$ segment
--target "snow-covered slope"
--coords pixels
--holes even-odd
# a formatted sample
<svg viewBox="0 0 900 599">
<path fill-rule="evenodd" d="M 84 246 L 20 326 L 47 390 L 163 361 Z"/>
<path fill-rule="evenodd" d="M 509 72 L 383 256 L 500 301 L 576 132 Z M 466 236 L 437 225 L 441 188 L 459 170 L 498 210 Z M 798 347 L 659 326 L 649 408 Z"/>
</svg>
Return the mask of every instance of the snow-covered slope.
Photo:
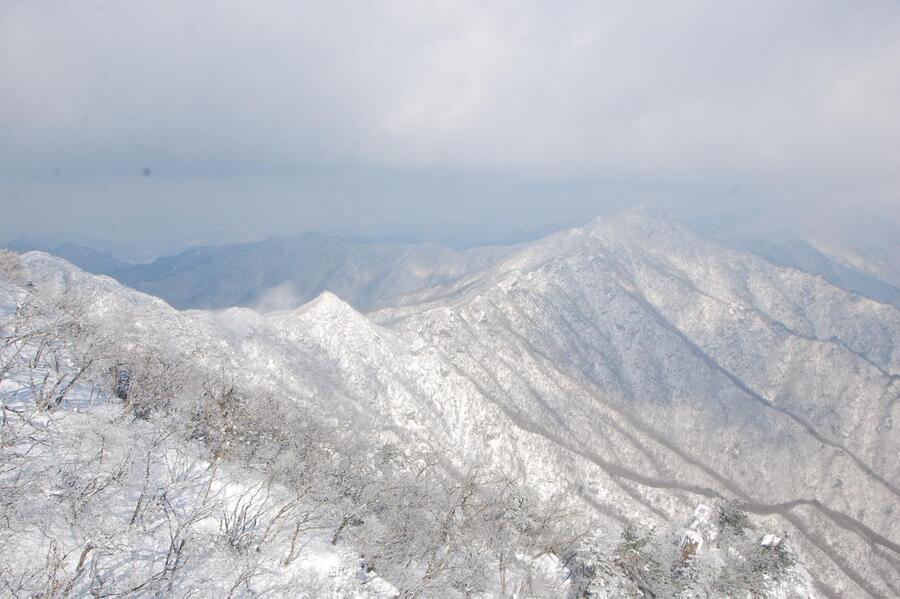
<svg viewBox="0 0 900 599">
<path fill-rule="evenodd" d="M 813 243 L 798 239 L 776 241 L 755 239 L 753 240 L 734 240 L 729 243 L 735 247 L 754 253 L 775 264 L 799 270 L 822 277 L 833 285 L 859 294 L 865 297 L 900 308 L 900 286 L 886 282 L 890 276 L 885 269 L 867 268 L 864 260 L 855 260 L 862 268 L 843 258 L 828 254 L 826 249 L 819 250 Z M 886 277 L 883 281 L 879 276 Z"/>
<path fill-rule="evenodd" d="M 775 212 L 749 213 L 724 218 L 720 215 L 695 221 L 694 225 L 704 235 L 710 236 L 729 246 L 758 255 L 770 262 L 823 277 L 831 284 L 880 302 L 900 306 L 900 229 L 888 219 L 864 210 L 842 211 L 806 211 L 801 215 Z"/>
<path fill-rule="evenodd" d="M 846 293 L 818 278 L 705 242 L 666 218 L 639 210 L 554 236 L 527 248 L 482 275 L 435 294 L 434 303 L 375 314 L 375 318 L 434 347 L 517 419 L 519 427 L 536 432 L 577 454 L 614 479 L 612 485 L 583 476 L 593 470 L 579 466 L 573 476 L 600 507 L 616 510 L 605 498 L 611 485 L 632 493 L 632 513 L 672 513 L 672 494 L 658 494 L 659 488 L 703 495 L 726 494 L 745 498 L 757 513 L 778 514 L 795 532 L 815 567 L 811 568 L 826 595 L 892 597 L 899 592 L 896 565 L 900 535 L 897 526 L 900 438 L 895 424 L 900 416 L 900 315 L 896 309 Z"/>
<path fill-rule="evenodd" d="M 822 597 L 890 597 L 899 594 L 900 533 L 895 523 L 900 505 L 900 434 L 900 314 L 895 308 L 847 293 L 818 278 L 704 241 L 664 217 L 639 210 L 551 236 L 444 286 L 425 285 L 401 307 L 386 308 L 366 316 L 327 291 L 298 309 L 262 315 L 240 307 L 219 312 L 179 311 L 106 278 L 89 275 L 42 253 L 22 257 L 31 282 L 39 289 L 77 290 L 85 324 L 115 331 L 115 346 L 126 363 L 130 348 L 154 348 L 171 363 L 186 363 L 206 377 L 223 377 L 256 398 L 279 396 L 331 423 L 348 423 L 367 447 L 398 446 L 417 456 L 436 456 L 442 470 L 461 476 L 480 468 L 507 475 L 543 501 L 566 499 L 571 530 L 677 521 L 701 502 L 741 498 L 769 533 L 788 531 Z"/>
</svg>

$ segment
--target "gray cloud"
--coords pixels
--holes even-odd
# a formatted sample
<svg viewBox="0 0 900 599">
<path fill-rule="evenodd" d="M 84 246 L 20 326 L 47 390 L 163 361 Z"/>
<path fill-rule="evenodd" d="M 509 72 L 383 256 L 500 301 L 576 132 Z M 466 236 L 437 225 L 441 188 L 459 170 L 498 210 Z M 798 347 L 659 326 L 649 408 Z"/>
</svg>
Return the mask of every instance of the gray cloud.
<svg viewBox="0 0 900 599">
<path fill-rule="evenodd" d="M 707 201 L 778 202 L 790 197 L 829 206 L 863 204 L 897 217 L 900 168 L 900 5 L 893 1 L 856 3 L 810 1 L 553 3 L 545 2 L 339 2 L 166 0 L 125 2 L 6 0 L 0 8 L 0 194 L 4 209 L 32 201 L 58 206 L 77 201 L 97 218 L 119 213 L 126 229 L 129 214 L 162 227 L 158 209 L 173 205 L 185 215 L 171 243 L 189 241 L 192 235 L 232 237 L 273 232 L 293 226 L 309 228 L 349 227 L 359 233 L 450 235 L 427 223 L 443 216 L 462 228 L 481 221 L 511 228 L 537 226 L 555 214 L 559 222 L 623 202 L 665 199 L 682 205 L 691 194 Z M 52 211 L 9 208 L 21 217 L 0 226 L 0 237 L 18 234 L 20 228 L 85 227 L 78 217 L 55 221 Z M 435 206 L 451 199 L 454 185 L 463 196 L 461 213 Z M 215 221 L 208 213 L 221 203 L 242 216 Z M 258 216 L 265 207 L 289 216 L 275 225 Z M 745 193 L 740 201 L 727 192 L 737 186 Z"/>
</svg>

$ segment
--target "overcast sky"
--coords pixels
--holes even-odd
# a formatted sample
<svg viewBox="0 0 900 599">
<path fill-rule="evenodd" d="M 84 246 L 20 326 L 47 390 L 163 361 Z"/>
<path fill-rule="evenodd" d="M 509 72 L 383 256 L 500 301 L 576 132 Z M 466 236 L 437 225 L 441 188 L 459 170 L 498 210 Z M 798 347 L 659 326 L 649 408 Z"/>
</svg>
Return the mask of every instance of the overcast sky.
<svg viewBox="0 0 900 599">
<path fill-rule="evenodd" d="M 900 222 L 900 2 L 888 1 L 608 2 L 304 2 L 296 0 L 70 0 L 2 0 L 0 12 L 0 239 L 79 240 L 132 253 L 165 251 L 192 243 L 215 243 L 316 230 L 357 236 L 432 239 L 468 243 L 524 237 L 641 202 L 688 216 L 777 206 L 789 213 L 846 211 L 857 206 Z"/>
</svg>

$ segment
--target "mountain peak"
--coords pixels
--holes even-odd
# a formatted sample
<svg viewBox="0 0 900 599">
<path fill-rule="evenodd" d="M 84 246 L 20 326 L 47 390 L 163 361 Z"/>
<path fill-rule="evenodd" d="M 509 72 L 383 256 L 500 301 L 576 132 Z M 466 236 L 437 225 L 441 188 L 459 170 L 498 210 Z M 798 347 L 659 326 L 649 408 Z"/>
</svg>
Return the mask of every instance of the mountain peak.
<svg viewBox="0 0 900 599">
<path fill-rule="evenodd" d="M 290 316 L 311 316 L 321 318 L 333 319 L 338 318 L 366 318 L 346 302 L 330 291 L 324 291 L 312 300 L 290 312 Z"/>
<path fill-rule="evenodd" d="M 693 239 L 697 236 L 688 228 L 672 217 L 665 213 L 647 207 L 638 207 L 611 216 L 598 218 L 591 222 L 583 231 L 590 237 L 609 240 L 616 239 L 627 243 L 638 242 L 642 245 L 648 242 L 664 245 L 673 242 L 680 243 L 687 239 Z"/>
</svg>

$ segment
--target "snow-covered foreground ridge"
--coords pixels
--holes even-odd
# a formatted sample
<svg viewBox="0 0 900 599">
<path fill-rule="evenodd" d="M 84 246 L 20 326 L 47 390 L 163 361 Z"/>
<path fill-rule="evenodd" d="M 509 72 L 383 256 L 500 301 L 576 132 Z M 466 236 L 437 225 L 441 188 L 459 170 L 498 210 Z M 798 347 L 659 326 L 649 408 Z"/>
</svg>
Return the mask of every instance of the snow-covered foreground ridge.
<svg viewBox="0 0 900 599">
<path fill-rule="evenodd" d="M 4 351 L 0 387 L 5 407 L 1 502 L 11 533 L 2 541 L 3 581 L 10 593 L 85 594 L 240 596 L 256 593 L 321 596 L 644 596 L 755 596 L 892 597 L 900 595 L 899 436 L 900 313 L 892 307 L 850 295 L 813 277 L 705 242 L 664 218 L 638 211 L 548 237 L 471 276 L 406 297 L 397 306 L 363 316 L 329 292 L 297 310 L 261 316 L 247 309 L 177 312 L 161 302 L 37 252 L 24 255 L 3 276 Z M 752 519 L 733 518 L 733 498 L 742 502 Z"/>
</svg>

